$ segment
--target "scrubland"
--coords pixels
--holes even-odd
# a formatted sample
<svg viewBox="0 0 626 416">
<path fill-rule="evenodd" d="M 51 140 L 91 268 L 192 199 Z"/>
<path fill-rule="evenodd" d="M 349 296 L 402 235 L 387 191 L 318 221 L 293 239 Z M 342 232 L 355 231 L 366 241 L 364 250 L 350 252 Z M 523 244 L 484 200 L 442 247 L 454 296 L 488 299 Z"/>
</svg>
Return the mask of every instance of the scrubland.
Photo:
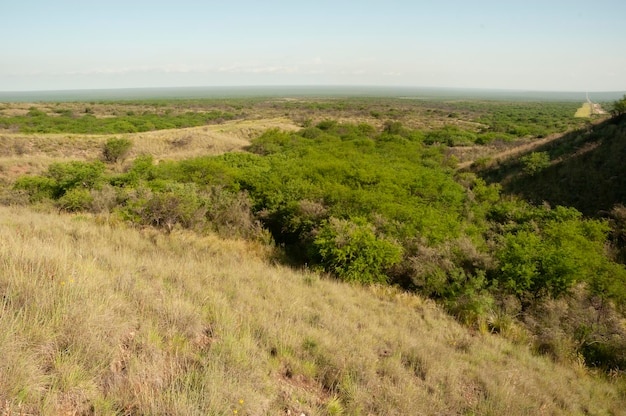
<svg viewBox="0 0 626 416">
<path fill-rule="evenodd" d="M 552 206 L 514 196 L 518 182 L 541 189 L 544 176 L 599 142 L 614 150 L 625 128 L 621 120 L 589 123 L 573 117 L 577 105 L 549 103 L 427 102 L 404 100 L 252 100 L 3 105 L 0 109 L 0 385 L 0 413 L 10 415 L 50 414 L 383 415 L 488 415 L 621 414 L 626 404 L 626 328 L 623 311 L 626 300 L 622 193 L 615 192 L 581 214 L 575 202 Z M 128 150 L 112 154 L 116 144 Z"/>
</svg>

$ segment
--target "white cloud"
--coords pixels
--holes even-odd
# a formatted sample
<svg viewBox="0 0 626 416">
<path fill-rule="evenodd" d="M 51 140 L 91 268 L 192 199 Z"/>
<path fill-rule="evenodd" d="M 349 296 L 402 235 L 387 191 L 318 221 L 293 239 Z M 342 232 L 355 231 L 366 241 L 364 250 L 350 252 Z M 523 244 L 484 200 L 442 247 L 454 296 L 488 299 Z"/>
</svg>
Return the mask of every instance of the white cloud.
<svg viewBox="0 0 626 416">
<path fill-rule="evenodd" d="M 228 66 L 223 66 L 218 68 L 217 72 L 227 73 L 244 74 L 295 74 L 300 72 L 299 67 L 297 66 L 291 66 L 269 65 L 265 66 L 249 65 L 232 65 Z"/>
</svg>

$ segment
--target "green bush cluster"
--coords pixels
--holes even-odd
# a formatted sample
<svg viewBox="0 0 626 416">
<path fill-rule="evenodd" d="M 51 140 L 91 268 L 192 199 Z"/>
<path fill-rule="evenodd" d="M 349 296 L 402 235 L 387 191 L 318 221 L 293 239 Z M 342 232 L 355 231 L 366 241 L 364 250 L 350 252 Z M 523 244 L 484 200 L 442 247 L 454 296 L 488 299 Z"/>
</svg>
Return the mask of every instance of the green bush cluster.
<svg viewBox="0 0 626 416">
<path fill-rule="evenodd" d="M 520 162 L 522 163 L 524 172 L 530 175 L 534 175 L 538 173 L 546 168 L 550 165 L 550 157 L 548 152 L 533 152 L 529 154 L 520 158 Z"/>
<path fill-rule="evenodd" d="M 484 132 L 503 133 L 515 137 L 525 137 L 530 136 L 540 138 L 551 134 L 565 131 L 570 128 L 582 126 L 584 122 L 573 117 L 579 105 L 578 103 L 534 102 L 521 102 L 492 104 L 484 102 L 467 103 L 467 107 L 480 114 L 474 120 L 485 125 Z"/>
<path fill-rule="evenodd" d="M 82 116 L 77 116 L 69 112 L 63 112 L 56 116 L 50 116 L 38 109 L 32 109 L 24 116 L 0 117 L 0 128 L 15 128 L 24 133 L 66 133 L 89 134 L 113 134 L 130 133 L 198 126 L 236 118 L 237 116 L 233 113 L 214 110 L 206 112 L 189 112 L 182 114 L 167 114 L 145 113 L 138 115 L 133 114 L 121 116 L 99 118 L 87 111 Z"/>
<path fill-rule="evenodd" d="M 351 220 L 341 220 L 333 218 L 323 222 L 313 244 L 320 257 L 320 264 L 328 271 L 336 275 L 343 280 L 364 283 L 387 283 L 386 271 L 401 260 L 402 248 L 392 242 L 376 236 L 374 227 L 366 221 L 358 218 Z"/>
<path fill-rule="evenodd" d="M 104 144 L 103 149 L 103 157 L 106 162 L 112 163 L 116 163 L 121 162 L 126 159 L 132 147 L 132 143 L 129 139 L 121 138 L 111 138 Z"/>
<path fill-rule="evenodd" d="M 614 101 L 612 105 L 611 113 L 613 117 L 618 117 L 624 114 L 626 114 L 626 94 L 622 99 Z"/>
</svg>

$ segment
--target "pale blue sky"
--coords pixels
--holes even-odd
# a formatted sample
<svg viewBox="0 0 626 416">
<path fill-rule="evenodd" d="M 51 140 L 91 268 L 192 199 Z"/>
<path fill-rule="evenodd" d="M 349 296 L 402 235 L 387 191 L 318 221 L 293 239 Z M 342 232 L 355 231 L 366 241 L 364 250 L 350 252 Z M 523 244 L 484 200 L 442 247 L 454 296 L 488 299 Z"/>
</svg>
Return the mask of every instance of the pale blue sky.
<svg viewBox="0 0 626 416">
<path fill-rule="evenodd" d="M 258 1 L 130 0 L 86 1 L 0 0 L 0 91 L 192 86 L 286 85 L 363 85 L 478 88 L 566 91 L 626 91 L 626 1 L 622 0 L 428 1 L 361 1 L 321 0 L 304 2 L 273 0 Z"/>
</svg>

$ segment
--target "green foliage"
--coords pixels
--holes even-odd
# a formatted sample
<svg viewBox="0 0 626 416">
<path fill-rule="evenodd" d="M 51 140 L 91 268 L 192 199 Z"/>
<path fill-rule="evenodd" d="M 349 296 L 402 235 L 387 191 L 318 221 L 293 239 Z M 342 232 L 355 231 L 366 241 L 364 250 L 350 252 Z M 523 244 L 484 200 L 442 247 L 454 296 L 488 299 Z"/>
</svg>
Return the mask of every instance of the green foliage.
<svg viewBox="0 0 626 416">
<path fill-rule="evenodd" d="M 34 176 L 22 176 L 16 180 L 13 187 L 17 190 L 21 190 L 26 192 L 29 198 L 30 202 L 39 202 L 46 199 L 51 199 L 55 193 L 56 185 L 56 181 L 48 177 Z"/>
<path fill-rule="evenodd" d="M 400 261 L 402 252 L 401 247 L 394 243 L 376 236 L 373 226 L 362 219 L 358 218 L 351 220 L 341 220 L 333 218 L 324 222 L 314 242 L 314 246 L 325 269 L 334 273 L 342 280 L 363 283 L 383 283 L 387 281 L 385 271 L 392 266 Z"/>
<path fill-rule="evenodd" d="M 115 134 L 141 132 L 155 130 L 200 126 L 205 124 L 234 119 L 236 115 L 232 113 L 213 110 L 206 112 L 189 112 L 182 114 L 167 114 L 145 113 L 138 115 L 133 114 L 122 116 L 98 118 L 93 115 L 93 109 L 87 107 L 81 117 L 70 113 L 62 113 L 57 116 L 50 116 L 40 110 L 32 109 L 25 116 L 0 117 L 0 127 L 5 128 L 13 127 L 24 133 L 65 133 L 88 134 Z"/>
<path fill-rule="evenodd" d="M 113 163 L 122 162 L 128 155 L 132 146 L 132 142 L 128 139 L 122 138 L 112 138 L 107 141 L 103 147 L 103 157 L 106 162 Z"/>
<path fill-rule="evenodd" d="M 62 197 L 68 191 L 75 188 L 92 189 L 97 188 L 103 183 L 105 166 L 102 162 L 84 162 L 75 161 L 66 163 L 55 163 L 50 165 L 46 173 L 42 176 L 25 176 L 18 179 L 14 185 L 14 189 L 24 190 L 29 194 L 29 198 L 33 202 L 48 198 L 57 199 Z"/>
<path fill-rule="evenodd" d="M 166 183 L 162 191 L 155 192 L 145 188 L 139 188 L 135 194 L 131 196 L 123 211 L 125 218 L 139 224 L 152 226 L 170 232 L 178 225 L 184 228 L 193 228 L 197 225 L 202 224 L 207 210 L 207 200 L 200 195 L 195 184 Z"/>
<path fill-rule="evenodd" d="M 444 128 L 427 133 L 424 139 L 424 143 L 429 144 L 440 143 L 445 144 L 448 146 L 465 146 L 473 144 L 477 141 L 477 136 L 475 133 L 461 129 L 456 126 L 446 126 Z"/>
<path fill-rule="evenodd" d="M 259 137 L 253 141 L 253 144 L 247 149 L 256 154 L 265 155 L 276 153 L 288 146 L 292 139 L 291 133 L 281 131 L 276 128 L 267 130 Z M 303 131 L 307 138 L 318 138 L 322 131 L 318 126 L 317 128 L 308 128 Z"/>
<path fill-rule="evenodd" d="M 471 108 L 480 114 L 473 120 L 489 126 L 482 131 L 486 133 L 497 133 L 515 137 L 531 136 L 541 138 L 553 133 L 565 131 L 569 128 L 577 126 L 582 126 L 584 122 L 573 117 L 578 107 L 578 103 L 531 102 L 500 103 L 496 105 L 484 102 L 476 102 L 472 103 L 464 103 L 466 108 Z"/>
<path fill-rule="evenodd" d="M 328 210 L 328 214 L 340 218 L 363 217 L 372 223 L 378 218 L 385 218 L 381 231 L 402 238 L 421 234 L 433 241 L 439 241 L 459 231 L 459 215 L 463 209 L 464 191 L 446 171 L 441 148 L 426 149 L 419 141 L 373 139 L 360 133 L 369 131 L 362 126 L 346 126 L 327 122 L 328 127 L 348 134 L 345 139 L 326 133 L 312 140 L 304 137 L 308 129 L 298 135 L 270 131 L 253 142 L 252 149 L 268 156 L 264 159 L 251 161 L 231 176 L 242 189 L 248 190 L 258 210 L 264 212 L 264 222 L 272 232 L 277 242 L 291 244 L 295 241 L 301 241 L 319 222 L 305 230 L 293 225 L 300 222 L 294 209 L 300 201 L 317 201 Z"/>
<path fill-rule="evenodd" d="M 622 99 L 614 101 L 613 103 L 613 107 L 611 110 L 611 114 L 613 117 L 617 117 L 626 114 L 626 94 Z"/>
<path fill-rule="evenodd" d="M 540 172 L 549 166 L 550 166 L 550 155 L 546 152 L 533 152 L 528 155 L 521 157 L 520 161 L 523 165 L 523 171 L 530 175 L 534 175 Z"/>
<path fill-rule="evenodd" d="M 82 188 L 73 188 L 68 191 L 61 197 L 58 199 L 57 204 L 61 210 L 69 212 L 75 212 L 84 211 L 88 210 L 93 202 L 93 197 L 88 189 Z"/>
<path fill-rule="evenodd" d="M 623 281 L 624 272 L 605 256 L 604 250 L 608 229 L 607 223 L 602 221 L 586 220 L 559 217 L 554 219 L 536 217 L 514 232 L 507 232 L 503 237 L 503 244 L 496 254 L 499 265 L 498 279 L 502 288 L 516 295 L 525 303 L 546 296 L 557 298 L 567 293 L 577 282 L 586 282 L 591 286 L 594 293 L 611 297 L 619 296 L 614 291 L 597 287 L 597 280 L 607 283 L 616 279 Z"/>
<path fill-rule="evenodd" d="M 54 182 L 53 197 L 58 198 L 62 196 L 71 189 L 77 187 L 82 187 L 88 189 L 93 188 L 97 188 L 103 180 L 103 174 L 105 170 L 105 166 L 101 161 L 89 162 L 72 161 L 67 163 L 55 163 L 49 166 L 47 173 L 44 176 L 48 177 Z"/>
</svg>

